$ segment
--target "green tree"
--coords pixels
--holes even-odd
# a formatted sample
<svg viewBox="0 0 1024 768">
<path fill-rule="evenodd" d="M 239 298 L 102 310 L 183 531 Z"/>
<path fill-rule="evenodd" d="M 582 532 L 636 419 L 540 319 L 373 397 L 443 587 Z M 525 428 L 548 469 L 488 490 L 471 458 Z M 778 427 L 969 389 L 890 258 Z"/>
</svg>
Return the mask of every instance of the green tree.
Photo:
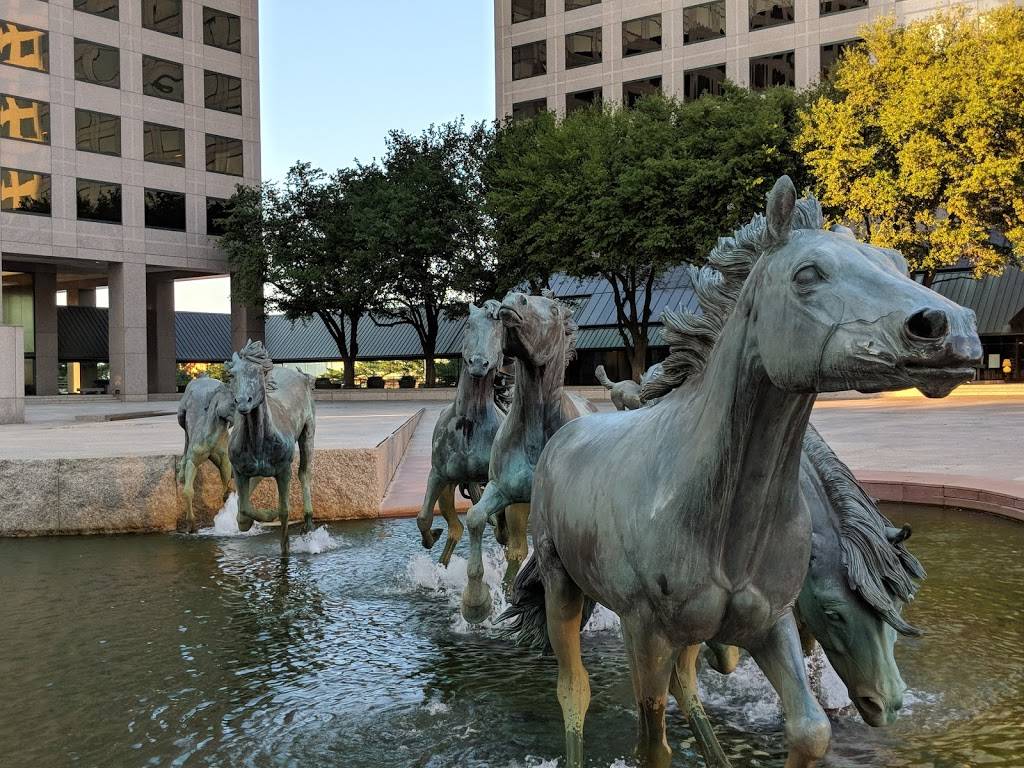
<svg viewBox="0 0 1024 768">
<path fill-rule="evenodd" d="M 499 270 L 537 287 L 558 271 L 579 277 L 601 276 L 611 285 L 619 330 L 637 381 L 645 368 L 652 312 L 652 290 L 666 270 L 682 263 L 700 264 L 713 243 L 763 207 L 764 196 L 778 175 L 788 172 L 799 186 L 803 178 L 802 162 L 791 147 L 802 97 L 788 89 L 775 89 L 759 95 L 728 85 L 724 95 L 685 102 L 658 96 L 643 98 L 634 109 L 615 107 L 576 111 L 561 120 L 547 113 L 525 122 L 507 122 L 499 127 L 484 172 L 488 214 L 493 221 Z"/>
<path fill-rule="evenodd" d="M 1024 242 L 1024 10 L 1009 5 L 985 14 L 946 13 L 899 27 L 893 18 L 882 18 L 863 30 L 864 44 L 845 54 L 832 73 L 832 82 L 806 110 L 796 146 L 803 152 L 824 204 L 873 243 L 903 251 L 912 268 L 924 271 L 928 280 L 936 269 L 968 259 L 978 274 L 1000 271 Z"/>
<path fill-rule="evenodd" d="M 235 276 L 234 287 L 241 302 L 265 302 L 268 311 L 279 311 L 295 322 L 308 322 L 311 316 L 319 317 L 334 340 L 345 363 L 345 386 L 354 386 L 359 324 L 375 291 L 375 261 L 358 239 L 356 203 L 365 199 L 360 190 L 368 183 L 361 170 L 341 171 L 330 177 L 306 163 L 298 163 L 290 169 L 283 187 L 268 182 L 256 187 L 239 186 L 229 202 L 221 243 Z"/>
<path fill-rule="evenodd" d="M 417 137 L 397 130 L 390 133 L 382 163 L 359 169 L 366 181 L 358 206 L 360 240 L 376 261 L 378 272 L 371 315 L 374 322 L 385 326 L 408 325 L 414 329 L 423 348 L 426 386 L 435 384 L 435 354 L 441 318 L 465 313 L 467 299 L 485 293 L 494 273 L 489 262 L 488 224 L 483 214 L 480 169 L 490 137 L 484 124 L 466 126 L 460 120 L 429 128 Z"/>
</svg>

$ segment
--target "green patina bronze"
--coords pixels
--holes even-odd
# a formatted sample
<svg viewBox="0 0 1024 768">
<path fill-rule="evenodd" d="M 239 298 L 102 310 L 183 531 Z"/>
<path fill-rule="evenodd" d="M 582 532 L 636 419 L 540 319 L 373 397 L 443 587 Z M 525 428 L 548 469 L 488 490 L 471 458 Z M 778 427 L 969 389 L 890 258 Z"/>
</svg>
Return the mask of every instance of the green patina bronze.
<svg viewBox="0 0 1024 768">
<path fill-rule="evenodd" d="M 224 487 L 224 501 L 231 492 L 232 471 L 228 451 L 229 428 L 234 415 L 234 406 L 232 394 L 222 382 L 204 375 L 189 382 L 178 405 L 177 414 L 178 423 L 185 432 L 185 445 L 182 457 L 178 465 L 177 478 L 183 489 L 182 494 L 186 503 L 185 526 L 188 533 L 197 531 L 193 504 L 195 479 L 198 467 L 208 459 L 217 467 Z"/>
<path fill-rule="evenodd" d="M 662 316 L 670 352 L 661 375 L 642 388 L 644 398 L 664 397 L 657 407 L 596 415 L 567 424 L 550 437 L 535 467 L 531 499 L 534 554 L 517 577 L 510 616 L 525 635 L 547 636 L 558 662 L 558 696 L 564 716 L 568 768 L 583 765 L 583 724 L 591 693 L 580 653 L 580 628 L 588 599 L 598 602 L 620 615 L 640 718 L 639 759 L 646 768 L 665 768 L 672 758 L 665 734 L 665 710 L 671 678 L 681 651 L 710 640 L 747 649 L 781 697 L 789 749 L 786 768 L 808 768 L 826 754 L 832 730 L 808 683 L 793 606 L 803 585 L 811 555 L 812 516 L 801 496 L 800 473 L 805 433 L 816 393 L 852 389 L 878 391 L 916 387 L 929 397 L 942 397 L 971 376 L 982 351 L 973 314 L 907 278 L 900 254 L 857 242 L 848 232 L 823 230 L 821 209 L 813 199 L 797 201 L 792 181 L 783 176 L 769 194 L 766 214 L 719 243 L 693 281 L 703 312 L 699 315 L 668 313 Z"/>
<path fill-rule="evenodd" d="M 311 479 L 315 428 L 315 408 L 312 396 L 313 378 L 297 371 L 275 367 L 260 341 L 250 341 L 225 364 L 229 372 L 236 416 L 229 443 L 229 454 L 239 498 L 237 519 L 240 530 L 249 530 L 254 521 L 266 522 L 279 521 L 281 554 L 286 557 L 289 551 L 288 536 L 289 498 L 292 463 L 297 445 L 299 452 L 298 477 L 302 486 L 304 521 L 304 531 L 311 532 L 313 520 Z M 260 478 L 275 478 L 278 492 L 278 510 L 255 510 L 251 502 L 251 492 Z"/>
</svg>

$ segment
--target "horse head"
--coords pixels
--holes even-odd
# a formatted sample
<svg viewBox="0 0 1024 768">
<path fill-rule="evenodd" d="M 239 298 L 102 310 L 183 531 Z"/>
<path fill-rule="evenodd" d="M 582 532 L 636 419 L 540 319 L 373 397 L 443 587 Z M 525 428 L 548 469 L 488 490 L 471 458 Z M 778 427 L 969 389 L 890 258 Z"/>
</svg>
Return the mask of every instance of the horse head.
<svg viewBox="0 0 1024 768">
<path fill-rule="evenodd" d="M 974 314 L 907 277 L 906 263 L 900 253 L 856 241 L 847 229 L 822 230 L 819 207 L 811 201 L 797 203 L 795 187 L 785 175 L 777 181 L 768 197 L 764 253 L 744 287 L 747 298 L 740 306 L 749 313 L 758 353 L 770 381 L 781 390 L 795 392 L 820 392 L 853 389 L 870 392 L 916 387 L 928 397 L 943 397 L 960 384 L 972 378 L 982 352 Z"/>
<path fill-rule="evenodd" d="M 244 348 L 238 352 L 233 353 L 231 360 L 224 363 L 231 378 L 230 386 L 234 401 L 234 406 L 238 413 L 245 415 L 260 407 L 265 401 L 268 388 L 267 376 L 273 368 L 273 363 L 261 342 L 249 340 Z"/>
<path fill-rule="evenodd" d="M 575 326 L 568 308 L 552 296 L 535 296 L 513 291 L 507 295 L 499 307 L 498 314 L 504 329 L 504 352 L 539 368 L 547 365 L 557 359 L 566 361 L 571 353 L 575 336 Z"/>
<path fill-rule="evenodd" d="M 502 343 L 503 327 L 499 317 L 500 303 L 494 300 L 488 300 L 480 307 L 470 304 L 468 318 L 462 344 L 462 356 L 468 372 L 473 378 L 480 379 L 500 368 L 503 358 Z"/>
</svg>

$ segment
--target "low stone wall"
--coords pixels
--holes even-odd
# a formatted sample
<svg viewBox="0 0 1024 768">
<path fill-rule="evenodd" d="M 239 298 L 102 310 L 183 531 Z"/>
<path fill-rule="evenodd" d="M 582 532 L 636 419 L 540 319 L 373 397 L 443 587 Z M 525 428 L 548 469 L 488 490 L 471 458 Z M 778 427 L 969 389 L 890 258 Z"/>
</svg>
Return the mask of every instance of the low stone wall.
<svg viewBox="0 0 1024 768">
<path fill-rule="evenodd" d="M 881 501 L 953 507 L 994 514 L 1024 523 L 1024 483 L 987 478 L 915 472 L 858 471 L 854 474 L 868 493 Z"/>
<path fill-rule="evenodd" d="M 0 536 L 17 536 L 173 532 L 184 515 L 184 503 L 176 478 L 177 454 L 107 458 L 0 460 L 0 482 L 6 491 L 0 499 Z M 363 448 L 317 448 L 313 468 L 313 503 L 315 518 L 322 521 L 377 517 L 381 501 L 422 415 L 422 408 L 376 446 Z M 223 503 L 219 474 L 209 461 L 198 472 L 194 508 L 201 525 L 208 525 Z M 261 508 L 276 508 L 276 483 L 265 478 L 254 491 L 254 504 Z M 292 519 L 301 519 L 302 503 L 301 488 L 295 476 L 297 459 L 293 467 L 290 503 Z"/>
</svg>

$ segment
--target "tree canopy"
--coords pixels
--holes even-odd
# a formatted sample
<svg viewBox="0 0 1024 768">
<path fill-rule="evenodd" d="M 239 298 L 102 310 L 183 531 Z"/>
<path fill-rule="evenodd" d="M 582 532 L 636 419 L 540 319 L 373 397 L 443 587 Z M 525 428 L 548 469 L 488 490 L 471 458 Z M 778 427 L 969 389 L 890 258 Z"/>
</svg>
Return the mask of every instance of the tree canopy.
<svg viewBox="0 0 1024 768">
<path fill-rule="evenodd" d="M 1024 245 L 1024 11 L 1010 4 L 985 14 L 945 13 L 899 27 L 892 17 L 879 20 L 862 31 L 865 43 L 847 52 L 833 70 L 831 83 L 806 111 L 796 146 L 803 152 L 823 202 L 832 213 L 846 219 L 865 240 L 902 251 L 912 267 L 930 273 L 966 258 L 979 274 L 999 271 Z"/>
</svg>

